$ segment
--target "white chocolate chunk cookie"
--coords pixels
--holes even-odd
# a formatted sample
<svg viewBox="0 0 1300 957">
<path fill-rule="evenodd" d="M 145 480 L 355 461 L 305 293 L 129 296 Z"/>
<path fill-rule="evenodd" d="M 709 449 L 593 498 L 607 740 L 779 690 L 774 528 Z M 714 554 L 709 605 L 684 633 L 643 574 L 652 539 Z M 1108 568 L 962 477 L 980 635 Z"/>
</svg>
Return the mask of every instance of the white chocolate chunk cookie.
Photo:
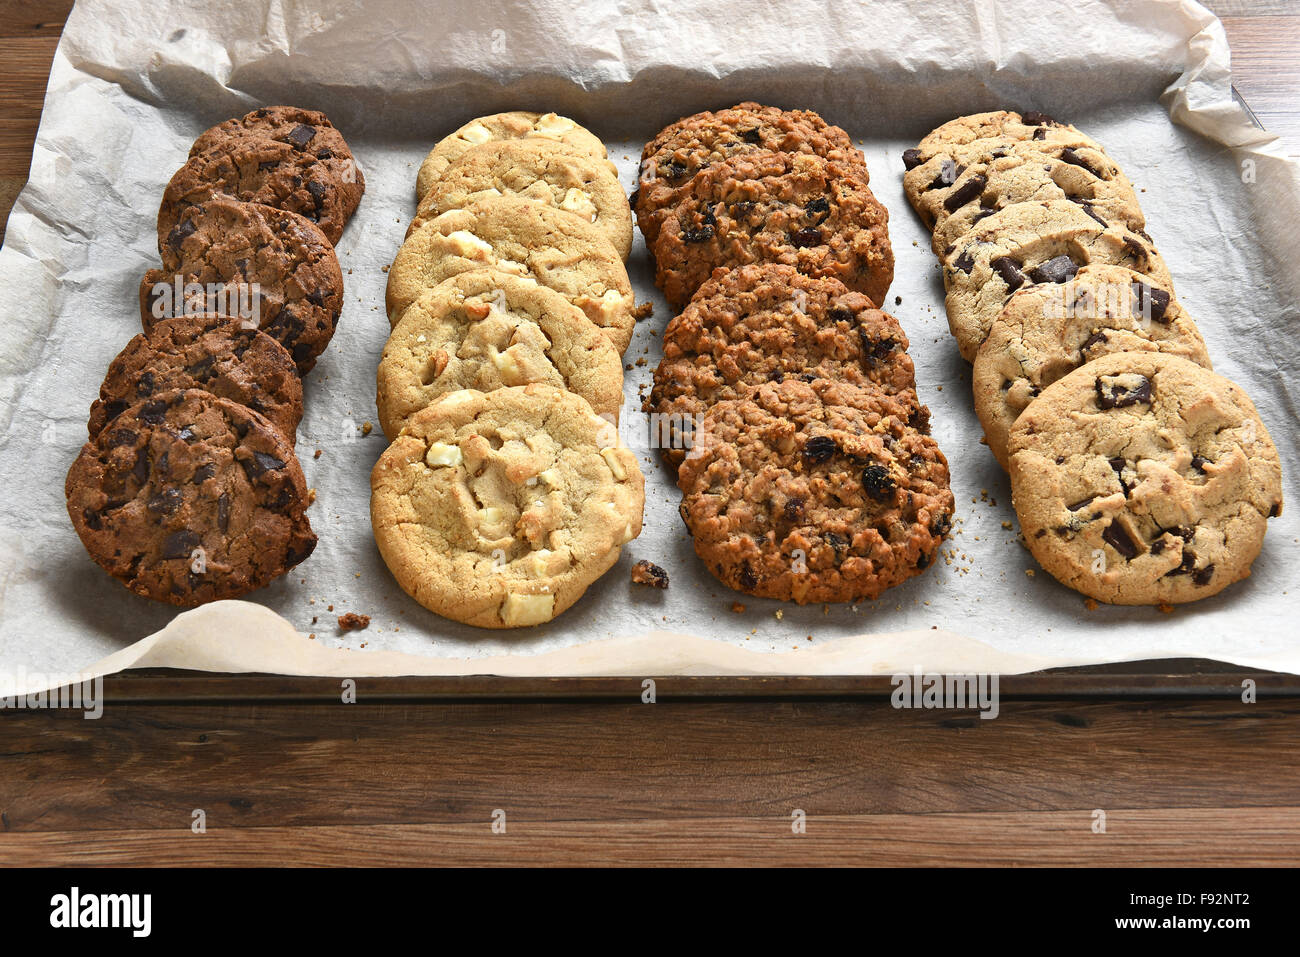
<svg viewBox="0 0 1300 957">
<path fill-rule="evenodd" d="M 387 306 L 390 322 L 395 325 L 404 311 L 422 292 L 461 272 L 489 268 L 529 278 L 563 295 L 603 329 L 620 353 L 627 349 L 635 323 L 633 292 L 620 255 L 596 227 L 566 212 L 512 195 L 479 198 L 461 208 L 439 215 L 414 231 L 400 248 L 388 273 Z"/>
<path fill-rule="evenodd" d="M 467 390 L 445 394 L 413 417 L 372 470 L 371 518 L 378 549 L 400 586 L 423 606 L 445 617 L 485 628 L 523 627 L 547 622 L 574 604 L 590 584 L 616 563 L 622 545 L 640 535 L 645 485 L 634 454 L 618 443 L 617 428 L 594 413 L 587 401 L 562 389 L 535 384 L 486 392 Z"/>
<path fill-rule="evenodd" d="M 586 399 L 597 413 L 616 421 L 622 401 L 623 370 L 620 356 L 603 332 L 564 297 L 528 279 L 493 270 L 464 272 L 427 291 L 407 308 L 388 340 L 378 369 L 377 404 L 381 426 L 388 439 L 395 439 L 408 419 L 440 395 L 469 388 L 485 392 L 504 387 L 540 383 L 570 390 Z"/>
<path fill-rule="evenodd" d="M 469 122 L 436 144 L 424 160 L 417 175 L 417 199 L 423 198 L 447 169 L 469 149 L 496 140 L 539 138 L 559 143 L 602 160 L 607 154 L 603 143 L 593 134 L 569 118 L 552 113 L 541 114 L 523 111 L 512 111 L 481 117 Z"/>
<path fill-rule="evenodd" d="M 1173 288 L 1166 265 L 1148 236 L 1105 221 L 1086 207 L 1068 200 L 1011 205 L 981 221 L 944 259 L 943 270 L 949 326 L 963 357 L 972 362 L 1004 304 L 1020 286 L 1038 282 L 1063 283 L 1074 277 L 1079 268 L 1090 263 L 1122 265 L 1144 275 L 1166 291 Z"/>
<path fill-rule="evenodd" d="M 1065 584 L 1097 600 L 1128 605 L 1188 602 L 1207 597 L 1248 576 L 1262 545 L 1268 518 L 1280 515 L 1282 506 L 1281 469 L 1276 449 L 1248 396 L 1232 382 L 1186 359 L 1155 352 L 1128 352 L 1099 357 L 1046 388 L 1016 420 L 1009 439 L 1012 496 L 1026 544 L 1043 568 Z"/>
<path fill-rule="evenodd" d="M 1180 356 L 1208 368 L 1212 366 L 1200 333 L 1169 292 L 1123 266 L 1087 265 L 1066 283 L 1039 283 L 1019 288 L 1003 308 L 976 357 L 972 377 L 975 406 L 991 452 L 1007 468 L 1007 442 L 1012 423 L 1044 388 L 1095 357 L 1121 352 L 1159 352 Z"/>
<path fill-rule="evenodd" d="M 530 138 L 521 140 L 496 140 L 471 148 L 452 164 L 423 198 L 406 235 L 436 216 L 486 196 L 514 195 L 574 214 L 601 231 L 625 261 L 631 249 L 632 223 L 630 207 L 613 164 L 548 139 Z"/>
</svg>

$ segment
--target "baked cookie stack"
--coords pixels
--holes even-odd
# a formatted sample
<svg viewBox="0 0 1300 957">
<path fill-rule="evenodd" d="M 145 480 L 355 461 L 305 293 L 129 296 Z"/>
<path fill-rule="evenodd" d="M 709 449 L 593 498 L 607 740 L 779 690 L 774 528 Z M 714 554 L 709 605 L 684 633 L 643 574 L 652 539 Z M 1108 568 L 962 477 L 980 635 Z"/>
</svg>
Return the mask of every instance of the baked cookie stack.
<svg viewBox="0 0 1300 957">
<path fill-rule="evenodd" d="M 1094 599 L 1121 604 L 1170 604 L 1208 597 L 1246 576 L 1262 545 L 1267 520 L 1281 511 L 1281 472 L 1276 450 L 1250 399 L 1234 384 L 1212 372 L 1203 338 L 1175 298 L 1168 269 L 1147 232 L 1136 192 L 1098 142 L 1045 114 L 1001 111 L 957 118 L 937 128 L 904 154 L 904 193 L 933 234 L 932 247 L 942 261 L 949 325 L 963 356 L 972 362 L 975 404 L 990 450 L 1010 475 L 1014 502 L 1027 545 L 1041 565 L 1062 582 Z"/>
<path fill-rule="evenodd" d="M 949 529 L 954 505 L 945 457 L 929 434 L 929 411 L 918 399 L 908 340 L 896 319 L 880 310 L 894 274 L 886 211 L 871 194 L 865 160 L 845 131 L 810 113 L 743 103 L 731 109 L 693 115 L 667 127 L 645 147 L 634 208 L 656 265 L 656 282 L 679 313 L 664 331 L 664 354 L 647 401 L 653 439 L 676 474 L 683 497 L 680 510 L 702 560 L 723 583 L 744 593 L 805 603 L 870 600 L 929 566 Z"/>
<path fill-rule="evenodd" d="M 417 178 L 418 208 L 388 274 L 387 305 L 392 330 L 377 372 L 377 405 L 381 426 L 391 444 L 373 469 L 371 511 L 377 546 L 399 584 L 422 605 L 448 618 L 491 629 L 546 623 L 574 604 L 641 530 L 645 486 L 635 456 L 619 442 L 617 423 L 623 395 L 623 357 L 635 324 L 633 294 L 624 264 L 633 237 L 629 205 L 601 140 L 571 120 L 552 114 L 509 112 L 475 119 L 439 142 L 424 160 Z"/>
<path fill-rule="evenodd" d="M 140 284 L 139 306 L 144 332 L 132 339 L 111 364 L 89 416 L 89 440 L 68 473 L 66 489 L 70 518 L 92 558 L 137 594 L 184 607 L 241 595 L 267 584 L 310 555 L 317 541 L 305 512 L 311 497 L 293 447 L 304 404 L 301 376 L 311 369 L 333 334 L 343 302 L 343 280 L 333 246 L 364 192 L 364 180 L 341 134 L 322 113 L 289 107 L 269 107 L 217 125 L 196 139 L 187 162 L 168 183 L 157 219 L 161 268 L 148 271 Z"/>
</svg>

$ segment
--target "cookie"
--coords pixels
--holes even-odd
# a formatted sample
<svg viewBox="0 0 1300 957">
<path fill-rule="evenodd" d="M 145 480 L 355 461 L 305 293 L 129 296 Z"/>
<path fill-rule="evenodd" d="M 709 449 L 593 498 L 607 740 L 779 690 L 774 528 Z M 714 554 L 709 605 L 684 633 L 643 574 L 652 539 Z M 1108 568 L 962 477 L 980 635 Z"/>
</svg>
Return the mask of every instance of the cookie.
<svg viewBox="0 0 1300 957">
<path fill-rule="evenodd" d="M 288 348 L 301 374 L 310 370 L 331 339 L 343 305 L 343 278 L 333 247 L 320 229 L 300 215 L 264 205 L 238 202 L 227 198 L 214 198 L 187 208 L 185 215 L 162 248 L 162 269 L 147 272 L 140 286 L 142 322 L 147 332 L 159 319 L 194 313 L 215 313 L 237 317 L 246 324 L 257 326 Z"/>
<path fill-rule="evenodd" d="M 1122 266 L 1086 265 L 1068 282 L 1026 285 L 1016 291 L 998 315 L 976 357 L 972 377 L 975 406 L 989 447 L 1003 468 L 1008 466 L 1007 443 L 1012 424 L 1041 391 L 1074 369 L 1101 356 L 1121 352 L 1156 352 L 1180 356 L 1208 369 L 1212 366 L 1199 330 L 1168 291 L 1152 284 L 1151 280 Z"/>
<path fill-rule="evenodd" d="M 679 310 L 717 267 L 732 268 L 754 262 L 780 262 L 814 277 L 834 277 L 880 306 L 893 279 L 893 256 L 888 234 L 888 213 L 874 197 L 859 166 L 835 163 L 813 155 L 765 151 L 745 154 L 709 166 L 694 177 L 686 194 L 663 221 L 652 248 L 656 261 L 656 281 L 670 304 Z"/>
<path fill-rule="evenodd" d="M 640 534 L 645 486 L 634 454 L 618 443 L 616 427 L 597 416 L 583 398 L 548 385 L 533 384 L 485 393 L 469 390 L 445 394 L 416 415 L 380 458 L 372 473 L 371 518 L 379 551 L 400 586 L 425 607 L 445 617 L 486 628 L 523 627 L 547 622 L 574 604 L 590 584 L 616 563 L 622 545 Z"/>
<path fill-rule="evenodd" d="M 492 141 L 470 149 L 451 165 L 422 199 L 406 236 L 434 217 L 485 196 L 515 195 L 575 214 L 592 225 L 605 236 L 625 261 L 632 243 L 632 220 L 628 203 L 613 163 L 574 151 L 554 141 L 540 138 Z"/>
<path fill-rule="evenodd" d="M 678 484 L 683 493 L 681 515 L 694 537 L 695 550 L 710 571 L 728 586 L 753 595 L 808 603 L 870 600 L 932 565 L 949 529 L 954 506 L 946 460 L 934 440 L 907 425 L 908 409 L 880 390 L 822 379 L 811 383 L 788 379 L 763 385 L 745 399 L 717 403 L 705 414 L 704 425 L 679 471 Z"/>
<path fill-rule="evenodd" d="M 241 117 L 225 121 L 207 130 L 196 139 L 188 155 L 193 157 L 212 149 L 225 148 L 232 140 L 248 138 L 268 139 L 284 143 L 324 164 L 331 171 L 355 211 L 365 190 L 364 176 L 343 136 L 323 113 L 289 106 L 272 106 L 257 109 Z"/>
<path fill-rule="evenodd" d="M 243 405 L 262 415 L 293 445 L 303 411 L 301 382 L 291 355 L 279 342 L 262 332 L 223 316 L 198 315 L 166 319 L 155 324 L 148 335 L 136 335 L 110 364 L 98 397 L 89 411 L 88 433 L 92 441 L 110 421 L 135 403 L 167 391 L 196 388 Z"/>
<path fill-rule="evenodd" d="M 827 124 L 817 113 L 803 110 L 784 110 L 747 101 L 729 109 L 697 113 L 669 125 L 645 146 L 640 163 L 638 187 L 633 199 L 638 222 L 648 246 L 654 242 L 663 216 L 679 202 L 694 176 L 705 168 L 746 153 L 765 151 L 813 154 L 840 164 L 856 166 L 867 180 L 865 160 L 844 129 Z"/>
<path fill-rule="evenodd" d="M 337 243 L 360 198 L 356 183 L 343 183 L 329 161 L 324 161 L 285 142 L 250 135 L 236 138 L 192 157 L 173 175 L 164 192 L 157 223 L 159 249 L 162 253 L 175 239 L 174 230 L 183 233 L 192 208 L 218 197 L 263 204 L 300 214 L 316 224 L 332 245 Z"/>
<path fill-rule="evenodd" d="M 907 352 L 909 342 L 899 323 L 860 293 L 851 292 L 836 279 L 806 277 L 790 266 L 767 263 L 718 272 L 667 327 L 663 335 L 663 353 L 645 409 L 651 413 L 652 438 L 670 464 L 680 464 L 702 414 L 715 403 L 744 397 L 766 381 L 829 379 L 876 386 L 910 409 L 911 425 L 928 432 L 928 411 L 916 400 L 913 362 Z"/>
<path fill-rule="evenodd" d="M 428 291 L 407 308 L 385 346 L 378 370 L 377 404 L 382 431 L 393 440 L 409 418 L 442 394 L 467 388 L 485 392 L 504 387 L 540 383 L 572 391 L 587 400 L 595 411 L 616 421 L 623 397 L 623 370 L 620 356 L 603 332 L 564 297 L 528 279 L 490 269 L 459 274 Z"/>
<path fill-rule="evenodd" d="M 1210 596 L 1246 577 L 1262 546 L 1268 518 L 1282 513 L 1281 470 L 1277 452 L 1249 397 L 1234 383 L 1184 358 L 1155 352 L 1103 355 L 1044 389 L 1012 426 L 1009 444 L 1012 493 L 1025 541 L 1038 562 L 1062 583 L 1096 600 L 1125 605 L 1187 602 Z"/>
<path fill-rule="evenodd" d="M 1014 291 L 1031 282 L 1064 282 L 1072 278 L 1080 267 L 1092 263 L 1122 265 L 1148 277 L 1163 290 L 1173 289 L 1168 270 L 1150 238 L 1099 218 L 1087 208 L 1068 200 L 1023 204 L 1008 207 L 986 218 L 956 246 L 946 251 L 943 271 L 949 327 L 958 343 L 962 356 L 972 363 L 997 314 Z"/>
<path fill-rule="evenodd" d="M 162 393 L 132 405 L 85 445 L 69 471 L 65 487 L 69 517 L 92 559 L 136 594 L 183 607 L 237 597 L 264 586 L 309 556 L 317 543 L 305 510 L 309 497 L 302 470 L 287 439 L 268 420 L 244 406 L 195 388 Z"/>
<path fill-rule="evenodd" d="M 627 349 L 635 323 L 633 292 L 620 256 L 595 226 L 565 212 L 517 197 L 499 196 L 476 199 L 463 208 L 444 213 L 414 231 L 399 250 L 389 270 L 386 301 L 390 322 L 395 325 L 405 309 L 425 290 L 459 273 L 490 267 L 530 278 L 564 296 L 604 330 L 620 353 Z"/>
<path fill-rule="evenodd" d="M 552 113 L 542 114 L 524 111 L 511 111 L 478 118 L 467 123 L 435 145 L 423 162 L 417 175 L 416 191 L 418 200 L 423 198 L 450 166 L 471 148 L 493 141 L 535 138 L 559 143 L 571 149 L 597 159 L 605 159 L 607 154 L 604 144 L 592 133 L 569 118 Z"/>
<path fill-rule="evenodd" d="M 958 117 L 934 129 L 921 140 L 917 147 L 906 150 L 903 155 L 904 167 L 910 170 L 944 154 L 959 160 L 965 155 L 1015 143 L 1033 142 L 1046 146 L 1056 145 L 1079 146 L 1100 150 L 1100 145 L 1070 124 L 1062 123 L 1041 112 L 992 111 Z"/>
<path fill-rule="evenodd" d="M 1019 203 L 1068 199 L 1087 206 L 1096 216 L 1139 232 L 1145 227 L 1145 219 L 1132 186 L 1116 165 L 1102 152 L 1085 148 L 1060 147 L 1041 151 L 1035 142 L 1006 148 L 1001 156 L 959 164 L 949 160 L 940 165 L 940 172 L 932 179 L 910 185 L 906 179 L 916 173 L 929 174 L 929 163 L 905 175 L 905 192 L 933 233 L 932 248 L 937 254 L 956 242 L 979 223 L 1002 208 Z"/>
</svg>

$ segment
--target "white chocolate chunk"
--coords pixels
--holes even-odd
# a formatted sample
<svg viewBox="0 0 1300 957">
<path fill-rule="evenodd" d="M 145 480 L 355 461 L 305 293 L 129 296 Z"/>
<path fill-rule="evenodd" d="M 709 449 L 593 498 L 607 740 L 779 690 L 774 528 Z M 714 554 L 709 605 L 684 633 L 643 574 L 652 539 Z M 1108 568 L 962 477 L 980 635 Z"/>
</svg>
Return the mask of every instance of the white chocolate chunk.
<svg viewBox="0 0 1300 957">
<path fill-rule="evenodd" d="M 492 255 L 492 246 L 467 230 L 456 230 L 445 236 L 448 244 L 456 254 L 465 258 L 487 260 Z"/>
<path fill-rule="evenodd" d="M 560 136 L 575 129 L 576 124 L 571 120 L 552 112 L 539 116 L 534 128 L 539 133 L 552 136 Z"/>
<path fill-rule="evenodd" d="M 436 467 L 441 466 L 456 466 L 461 464 L 462 460 L 461 450 L 458 445 L 436 442 L 430 445 L 425 458 L 426 464 Z"/>
<path fill-rule="evenodd" d="M 507 595 L 499 613 L 504 624 L 515 627 L 539 624 L 550 620 L 554 613 L 554 596 L 549 594 L 533 595 L 511 593 Z"/>
<path fill-rule="evenodd" d="M 611 447 L 602 449 L 600 453 L 609 466 L 615 478 L 620 481 L 625 481 L 627 478 L 627 473 L 621 460 L 618 454 L 618 449 Z"/>
<path fill-rule="evenodd" d="M 487 142 L 492 138 L 492 134 L 486 127 L 479 123 L 475 123 L 462 130 L 461 136 L 464 140 L 477 145 Z"/>
<path fill-rule="evenodd" d="M 597 211 L 595 206 L 589 194 L 575 187 L 568 189 L 559 205 L 560 208 L 577 214 L 594 221 Z"/>
</svg>

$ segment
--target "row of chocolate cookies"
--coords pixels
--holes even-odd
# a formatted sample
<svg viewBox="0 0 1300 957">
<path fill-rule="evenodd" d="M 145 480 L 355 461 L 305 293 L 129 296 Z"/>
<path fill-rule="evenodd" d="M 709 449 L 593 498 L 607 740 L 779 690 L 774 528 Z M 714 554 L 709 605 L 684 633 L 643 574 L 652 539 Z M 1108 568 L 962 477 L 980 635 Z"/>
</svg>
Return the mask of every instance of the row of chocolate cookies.
<svg viewBox="0 0 1300 957">
<path fill-rule="evenodd" d="M 904 188 L 910 202 L 933 232 L 932 246 L 942 262 L 949 324 L 964 357 L 973 362 L 975 404 L 990 450 L 1011 476 L 1013 499 L 1027 546 L 1048 572 L 1091 598 L 1122 604 L 1176 603 L 1207 597 L 1248 575 L 1270 517 L 1281 509 L 1280 465 L 1268 433 L 1243 390 L 1213 372 L 1202 336 L 1175 298 L 1169 271 L 1150 238 L 1135 190 L 1097 141 L 1043 114 L 1001 111 L 957 118 L 939 127 L 904 154 Z"/>
<path fill-rule="evenodd" d="M 656 282 L 680 312 L 664 330 L 664 355 L 645 406 L 653 434 L 684 493 L 680 510 L 702 560 L 721 581 L 744 593 L 805 603 L 870 600 L 929 566 L 950 526 L 953 504 L 946 459 L 929 434 L 929 411 L 917 398 L 908 340 L 896 319 L 880 310 L 894 273 L 885 211 L 871 193 L 864 159 L 845 132 L 813 113 L 743 103 L 734 108 L 690 116 L 665 129 L 645 147 L 634 207 L 656 264 Z"/>
<path fill-rule="evenodd" d="M 635 457 L 618 443 L 616 425 L 623 394 L 623 363 L 634 323 L 632 291 L 623 262 L 630 250 L 632 226 L 628 202 L 601 140 L 570 119 L 551 113 L 510 112 L 474 119 L 434 145 L 418 172 L 418 209 L 389 271 L 387 302 L 392 329 L 377 372 L 377 409 L 389 446 L 372 473 L 372 523 L 379 550 L 403 590 L 439 615 L 482 627 L 507 628 L 541 624 L 566 610 L 618 559 L 622 545 L 640 532 L 645 487 Z"/>
<path fill-rule="evenodd" d="M 89 441 L 69 471 L 66 487 L 69 514 L 91 557 L 136 594 L 185 607 L 242 595 L 266 584 L 310 555 L 317 541 L 305 512 L 311 497 L 293 447 L 303 408 L 302 378 L 330 341 L 342 306 L 343 280 L 333 245 L 359 201 L 365 182 L 343 138 L 322 113 L 274 106 L 217 125 L 196 139 L 189 159 L 167 186 L 157 219 L 161 268 L 147 272 L 140 286 L 139 306 L 144 332 L 134 337 L 112 362 L 88 418 Z"/>
</svg>

